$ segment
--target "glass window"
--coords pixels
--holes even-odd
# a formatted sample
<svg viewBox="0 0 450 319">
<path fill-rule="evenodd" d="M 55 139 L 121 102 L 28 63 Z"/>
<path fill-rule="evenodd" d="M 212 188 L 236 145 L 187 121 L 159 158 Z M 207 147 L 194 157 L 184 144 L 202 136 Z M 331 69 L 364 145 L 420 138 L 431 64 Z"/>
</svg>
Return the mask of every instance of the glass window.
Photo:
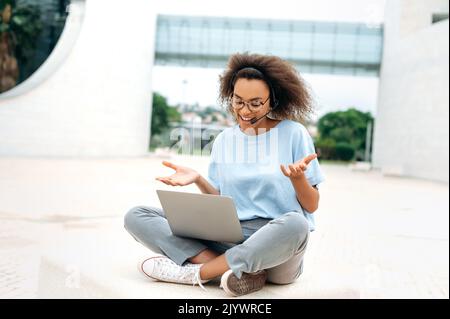
<svg viewBox="0 0 450 319">
<path fill-rule="evenodd" d="M 382 27 L 368 28 L 364 24 L 297 21 L 233 18 L 161 16 L 158 19 L 158 27 L 156 41 L 157 56 L 156 63 L 165 53 L 178 54 L 182 57 L 186 55 L 185 60 L 190 63 L 222 67 L 226 64 L 230 54 L 247 51 L 263 54 L 273 54 L 289 60 L 302 67 L 302 72 L 314 72 L 342 74 L 353 74 L 378 71 L 381 58 L 383 31 Z"/>
<path fill-rule="evenodd" d="M 0 93 L 4 92 L 14 87 L 28 78 L 45 62 L 55 46 L 63 30 L 68 13 L 67 8 L 71 0 L 63 0 L 59 1 L 49 0 L 17 0 L 15 1 L 0 1 L 0 19 L 2 27 L 2 32 L 1 46 L 3 51 L 0 55 L 0 65 L 4 66 L 0 76 Z"/>
</svg>

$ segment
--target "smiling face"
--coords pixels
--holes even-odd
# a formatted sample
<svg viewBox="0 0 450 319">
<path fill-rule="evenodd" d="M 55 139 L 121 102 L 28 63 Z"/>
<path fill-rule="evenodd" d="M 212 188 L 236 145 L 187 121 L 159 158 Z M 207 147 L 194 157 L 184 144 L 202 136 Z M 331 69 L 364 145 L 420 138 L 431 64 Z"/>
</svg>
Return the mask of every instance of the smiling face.
<svg viewBox="0 0 450 319">
<path fill-rule="evenodd" d="M 235 83 L 233 96 L 236 100 L 248 102 L 239 109 L 234 109 L 234 110 L 238 123 L 242 130 L 249 128 L 269 128 L 269 121 L 266 116 L 253 125 L 249 122 L 253 118 L 258 118 L 267 113 L 270 109 L 270 91 L 268 86 L 263 80 L 239 78 Z M 266 102 L 257 109 L 253 109 L 248 106 L 252 103 L 257 103 L 257 101 Z"/>
</svg>

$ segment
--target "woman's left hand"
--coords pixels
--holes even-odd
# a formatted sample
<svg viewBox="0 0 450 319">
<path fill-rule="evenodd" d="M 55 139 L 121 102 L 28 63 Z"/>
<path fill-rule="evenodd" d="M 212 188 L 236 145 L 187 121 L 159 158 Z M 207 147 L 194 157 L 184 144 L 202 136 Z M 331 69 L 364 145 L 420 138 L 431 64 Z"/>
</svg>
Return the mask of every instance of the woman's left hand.
<svg viewBox="0 0 450 319">
<path fill-rule="evenodd" d="M 307 156 L 301 160 L 298 161 L 292 164 L 288 165 L 287 169 L 282 163 L 280 166 L 281 170 L 285 176 L 294 179 L 302 178 L 303 177 L 309 163 L 316 158 L 317 158 L 317 154 L 314 153 Z"/>
</svg>

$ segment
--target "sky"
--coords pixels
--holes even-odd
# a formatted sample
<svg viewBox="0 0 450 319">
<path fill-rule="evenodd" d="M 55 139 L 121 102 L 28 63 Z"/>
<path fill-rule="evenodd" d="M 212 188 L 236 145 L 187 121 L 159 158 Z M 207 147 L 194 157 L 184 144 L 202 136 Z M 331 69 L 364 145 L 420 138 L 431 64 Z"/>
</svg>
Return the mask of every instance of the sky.
<svg viewBox="0 0 450 319">
<path fill-rule="evenodd" d="M 166 0 L 158 3 L 157 12 L 161 14 L 241 17 L 302 20 L 362 22 L 368 25 L 383 23 L 385 0 L 279 0 L 275 1 L 259 0 L 229 0 L 225 1 L 181 0 Z M 346 109 L 350 107 L 355 107 L 365 112 L 370 112 L 376 116 L 376 110 L 378 87 L 378 77 L 358 77 L 314 74 L 301 74 L 311 88 L 317 105 L 315 117 L 319 117 L 327 112 Z M 153 66 L 153 90 L 160 93 L 168 98 L 169 104 L 193 104 L 197 103 L 202 106 L 217 105 L 218 87 L 218 75 L 223 71 L 219 69 L 210 69 L 181 67 Z"/>
</svg>

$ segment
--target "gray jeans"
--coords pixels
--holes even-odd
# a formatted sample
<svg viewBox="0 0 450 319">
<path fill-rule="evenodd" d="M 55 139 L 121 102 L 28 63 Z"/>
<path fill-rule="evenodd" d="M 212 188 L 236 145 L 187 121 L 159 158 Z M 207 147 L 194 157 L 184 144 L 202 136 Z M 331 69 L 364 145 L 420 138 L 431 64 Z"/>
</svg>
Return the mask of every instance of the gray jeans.
<svg viewBox="0 0 450 319">
<path fill-rule="evenodd" d="M 278 284 L 286 284 L 291 283 L 301 275 L 303 267 L 303 259 L 309 236 L 309 225 L 303 214 L 295 211 L 286 213 L 275 219 L 267 219 L 259 218 L 241 222 L 244 240 L 241 244 L 235 244 L 187 238 L 173 235 L 162 208 L 138 206 L 131 209 L 125 216 L 125 228 L 136 240 L 154 252 L 162 254 L 167 256 L 179 265 L 208 248 L 225 255 L 228 265 L 235 275 L 240 279 L 243 272 L 250 273 L 265 269 L 268 275 L 267 281 Z"/>
</svg>

